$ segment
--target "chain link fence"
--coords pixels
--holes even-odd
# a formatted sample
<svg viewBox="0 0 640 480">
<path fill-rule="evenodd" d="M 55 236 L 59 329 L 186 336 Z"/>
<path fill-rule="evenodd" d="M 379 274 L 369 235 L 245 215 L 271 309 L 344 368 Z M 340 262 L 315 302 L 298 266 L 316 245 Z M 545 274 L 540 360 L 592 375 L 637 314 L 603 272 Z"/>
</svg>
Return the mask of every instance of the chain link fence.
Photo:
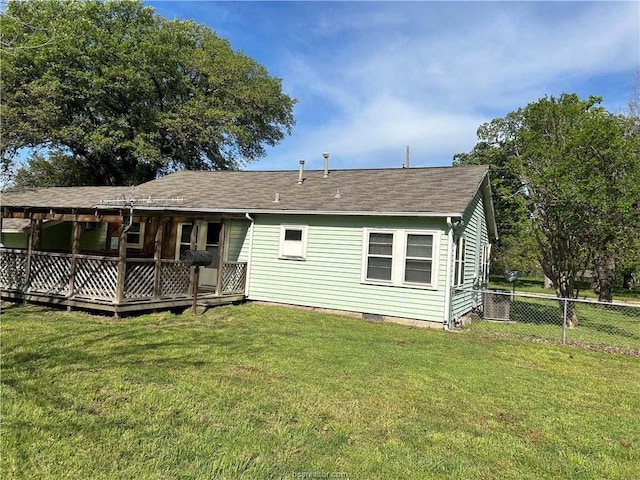
<svg viewBox="0 0 640 480">
<path fill-rule="evenodd" d="M 470 290 L 456 289 L 453 293 L 454 300 L 473 306 L 473 310 L 458 320 L 470 331 L 478 333 L 512 337 L 536 341 L 548 341 L 577 346 L 640 356 L 640 303 L 627 303 L 619 302 L 607 303 L 590 300 L 564 299 L 549 295 L 539 294 L 517 293 L 501 290 Z"/>
</svg>

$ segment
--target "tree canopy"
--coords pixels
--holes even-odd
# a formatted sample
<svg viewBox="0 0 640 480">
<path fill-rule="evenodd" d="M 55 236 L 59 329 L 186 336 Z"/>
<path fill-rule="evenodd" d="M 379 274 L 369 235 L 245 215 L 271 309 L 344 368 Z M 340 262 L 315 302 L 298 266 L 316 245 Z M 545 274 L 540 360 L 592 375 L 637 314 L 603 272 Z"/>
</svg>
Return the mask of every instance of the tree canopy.
<svg viewBox="0 0 640 480">
<path fill-rule="evenodd" d="M 265 147 L 278 144 L 294 125 L 293 108 L 295 100 L 283 93 L 280 79 L 270 76 L 265 68 L 249 57 L 235 50 L 209 28 L 190 21 L 166 20 L 140 1 L 114 1 L 30 0 L 9 2 L 0 18 L 2 75 L 1 80 L 3 133 L 0 145 L 4 169 L 10 167 L 17 152 L 24 148 L 42 152 L 34 161 L 41 170 L 48 161 L 52 170 L 76 169 L 66 180 L 76 179 L 86 184 L 130 184 L 145 181 L 167 172 L 184 169 L 234 169 L 265 155 Z M 22 176 L 38 182 L 39 176 L 26 174 Z"/>
<path fill-rule="evenodd" d="M 454 160 L 456 164 L 487 163 L 494 166 L 495 178 L 493 182 L 500 224 L 515 241 L 525 233 L 535 239 L 535 252 L 542 270 L 551 280 L 560 296 L 570 297 L 575 295 L 575 277 L 586 269 L 594 268 L 598 274 L 598 262 L 616 263 L 626 258 L 640 256 L 637 240 L 640 233 L 640 139 L 626 117 L 611 114 L 603 108 L 599 96 L 583 100 L 574 94 L 564 94 L 559 97 L 545 97 L 518 110 L 481 126 L 478 131 L 479 142 L 469 154 L 457 154 Z"/>
</svg>

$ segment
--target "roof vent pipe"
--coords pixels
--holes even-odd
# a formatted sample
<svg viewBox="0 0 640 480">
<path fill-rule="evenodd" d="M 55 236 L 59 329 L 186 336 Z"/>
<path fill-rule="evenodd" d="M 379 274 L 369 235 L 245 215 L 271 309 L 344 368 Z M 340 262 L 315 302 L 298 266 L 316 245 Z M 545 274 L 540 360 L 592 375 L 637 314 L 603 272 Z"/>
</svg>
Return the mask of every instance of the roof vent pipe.
<svg viewBox="0 0 640 480">
<path fill-rule="evenodd" d="M 303 184 L 303 178 L 304 166 L 305 162 L 304 160 L 300 160 L 299 173 L 298 180 L 298 184 L 301 185 Z"/>
<path fill-rule="evenodd" d="M 410 168 L 410 160 L 409 145 L 406 145 L 405 161 L 405 165 L 404 168 Z"/>
<path fill-rule="evenodd" d="M 329 175 L 329 166 L 328 162 L 329 156 L 329 152 L 323 152 L 324 162 L 324 178 L 327 178 Z"/>
</svg>

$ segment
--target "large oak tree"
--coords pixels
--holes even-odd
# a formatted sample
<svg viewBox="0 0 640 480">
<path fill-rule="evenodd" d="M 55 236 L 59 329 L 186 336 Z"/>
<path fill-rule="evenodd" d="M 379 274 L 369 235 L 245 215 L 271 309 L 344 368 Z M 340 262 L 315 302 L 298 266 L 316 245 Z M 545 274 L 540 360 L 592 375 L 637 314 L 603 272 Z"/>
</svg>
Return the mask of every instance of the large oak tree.
<svg viewBox="0 0 640 480">
<path fill-rule="evenodd" d="M 209 28 L 191 21 L 167 20 L 139 1 L 104 1 L 30 0 L 9 2 L 0 17 L 2 36 L 1 116 L 3 133 L 0 145 L 4 170 L 11 166 L 16 153 L 24 149 L 41 152 L 28 166 L 57 171 L 73 168 L 76 174 L 66 177 L 67 183 L 104 184 L 117 185 L 139 183 L 170 171 L 184 169 L 232 169 L 265 155 L 265 146 L 275 145 L 289 133 L 294 123 L 292 111 L 295 100 L 283 93 L 280 79 L 270 76 L 264 67 L 242 53 L 235 51 Z M 23 171 L 22 178 L 38 183 L 38 176 Z"/>
</svg>

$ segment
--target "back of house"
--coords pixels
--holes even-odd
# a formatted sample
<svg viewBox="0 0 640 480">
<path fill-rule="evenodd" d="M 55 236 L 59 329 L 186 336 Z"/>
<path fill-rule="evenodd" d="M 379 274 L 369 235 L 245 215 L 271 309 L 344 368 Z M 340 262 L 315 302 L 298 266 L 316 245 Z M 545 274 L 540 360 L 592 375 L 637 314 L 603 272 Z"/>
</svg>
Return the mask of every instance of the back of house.
<svg viewBox="0 0 640 480">
<path fill-rule="evenodd" d="M 476 306 L 469 296 L 453 295 L 454 287 L 474 288 L 486 281 L 490 242 L 496 235 L 487 166 L 389 169 L 335 170 L 178 172 L 130 189 L 117 187 L 76 187 L 91 190 L 91 195 L 70 195 L 70 191 L 49 189 L 45 192 L 18 192 L 3 195 L 3 241 L 7 247 L 27 247 L 34 218 L 41 220 L 40 248 L 51 246 L 72 251 L 72 212 L 95 216 L 79 235 L 90 254 L 92 247 L 102 254 L 125 255 L 124 283 L 133 257 L 178 261 L 186 249 L 208 250 L 215 254 L 215 264 L 204 270 L 205 287 L 217 288 L 227 275 L 240 282 L 245 299 L 359 313 L 374 318 L 395 318 L 436 325 L 447 325 Z M 118 247 L 120 237 L 128 246 L 123 254 Z"/>
</svg>

